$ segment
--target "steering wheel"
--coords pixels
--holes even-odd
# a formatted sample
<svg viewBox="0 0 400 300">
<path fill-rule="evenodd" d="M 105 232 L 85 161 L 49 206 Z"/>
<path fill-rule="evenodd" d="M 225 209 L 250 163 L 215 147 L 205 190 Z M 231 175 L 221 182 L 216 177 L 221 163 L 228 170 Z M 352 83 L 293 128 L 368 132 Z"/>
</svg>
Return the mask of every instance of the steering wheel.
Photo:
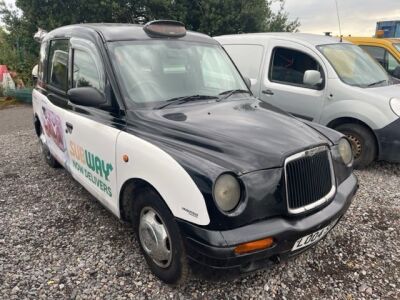
<svg viewBox="0 0 400 300">
<path fill-rule="evenodd" d="M 143 89 L 144 91 L 149 92 L 153 95 L 157 96 L 157 97 L 161 96 L 160 92 L 160 87 L 158 83 L 156 81 L 152 80 L 145 80 L 141 81 L 138 81 L 127 87 L 128 93 L 137 97 L 141 96 L 143 97 L 144 96 Z M 140 89 L 137 88 L 140 87 Z"/>
</svg>

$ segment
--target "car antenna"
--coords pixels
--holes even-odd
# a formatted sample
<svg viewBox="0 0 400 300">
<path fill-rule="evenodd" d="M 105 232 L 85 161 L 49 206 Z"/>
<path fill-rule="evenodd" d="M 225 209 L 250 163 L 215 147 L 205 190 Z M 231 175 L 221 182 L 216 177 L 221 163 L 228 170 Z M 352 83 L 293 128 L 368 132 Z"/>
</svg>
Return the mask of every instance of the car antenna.
<svg viewBox="0 0 400 300">
<path fill-rule="evenodd" d="M 340 42 L 344 41 L 343 40 L 343 38 L 341 30 L 341 26 L 339 13 L 338 4 L 338 0 L 335 0 L 336 8 L 337 16 L 338 20 L 339 32 L 340 38 Z"/>
</svg>

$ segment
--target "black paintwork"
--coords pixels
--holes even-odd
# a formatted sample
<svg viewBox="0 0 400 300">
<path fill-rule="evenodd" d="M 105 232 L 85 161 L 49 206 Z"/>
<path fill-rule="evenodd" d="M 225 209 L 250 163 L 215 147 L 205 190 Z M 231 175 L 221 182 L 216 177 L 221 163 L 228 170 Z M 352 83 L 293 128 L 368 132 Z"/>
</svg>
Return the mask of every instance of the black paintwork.
<svg viewBox="0 0 400 300">
<path fill-rule="evenodd" d="M 199 267 L 204 271 L 212 270 L 212 272 L 219 271 L 238 273 L 249 272 L 269 265 L 279 261 L 296 255 L 306 250 L 307 248 L 302 249 L 292 252 L 291 250 L 296 240 L 308 234 L 310 234 L 328 225 L 333 221 L 341 218 L 347 210 L 356 191 L 358 186 L 356 177 L 353 175 L 346 179 L 340 187 L 333 201 L 327 206 L 310 216 L 299 218 L 284 218 L 280 217 L 272 218 L 231 230 L 221 231 L 216 231 L 208 230 L 181 220 L 177 220 L 185 239 L 187 254 L 191 262 L 195 267 Z M 234 254 L 234 249 L 236 245 L 247 242 L 262 239 L 268 237 L 273 237 L 275 243 L 271 248 L 242 255 L 238 255 Z"/>
<path fill-rule="evenodd" d="M 287 206 L 284 200 L 283 164 L 286 157 L 306 149 L 322 145 L 332 146 L 342 137 L 340 133 L 317 124 L 303 122 L 262 101 L 250 96 L 219 102 L 213 100 L 169 107 L 162 110 L 137 110 L 127 111 L 127 132 L 144 139 L 156 145 L 168 153 L 183 166 L 197 184 L 205 198 L 211 222 L 206 228 L 220 230 L 235 228 L 267 218 L 287 214 Z M 212 195 L 213 183 L 220 174 L 226 172 L 232 172 L 238 176 L 244 191 L 241 204 L 232 214 L 223 213 L 216 207 Z M 334 157 L 334 166 L 339 184 L 351 174 L 351 170 L 342 164 L 340 157 Z"/>
<path fill-rule="evenodd" d="M 392 162 L 396 162 L 400 163 L 400 140 L 399 136 L 400 130 L 400 118 L 395 121 L 389 124 L 383 128 L 375 131 L 375 133 L 378 139 L 380 151 L 379 152 L 379 159 Z"/>
<path fill-rule="evenodd" d="M 210 224 L 204 227 L 210 230 L 226 230 L 236 228 L 269 218 L 286 215 L 287 209 L 284 199 L 282 167 L 286 157 L 297 152 L 320 145 L 332 146 L 341 138 L 341 134 L 312 123 L 305 123 L 262 101 L 248 95 L 243 98 L 238 94 L 219 102 L 211 100 L 169 106 L 164 109 L 127 109 L 109 58 L 106 41 L 144 39 L 151 39 L 140 26 L 130 25 L 89 24 L 68 26 L 50 32 L 46 37 L 45 43 L 54 38 L 63 38 L 78 37 L 89 40 L 96 44 L 102 56 L 110 92 L 106 96 L 108 100 L 113 99 L 116 104 L 112 109 L 103 109 L 79 106 L 68 101 L 66 93 L 54 89 L 46 84 L 46 72 L 42 83 L 38 90 L 46 94 L 53 103 L 63 108 L 86 116 L 97 121 L 126 131 L 148 141 L 164 150 L 182 165 L 197 185 L 204 196 L 210 217 Z M 222 213 L 215 204 L 212 195 L 213 184 L 218 176 L 225 172 L 235 173 L 242 185 L 243 190 L 241 203 L 236 211 L 230 214 Z M 351 170 L 342 164 L 340 158 L 334 158 L 334 164 L 338 185 L 351 174 Z M 206 35 L 189 32 L 182 40 L 203 43 L 219 44 Z"/>
</svg>

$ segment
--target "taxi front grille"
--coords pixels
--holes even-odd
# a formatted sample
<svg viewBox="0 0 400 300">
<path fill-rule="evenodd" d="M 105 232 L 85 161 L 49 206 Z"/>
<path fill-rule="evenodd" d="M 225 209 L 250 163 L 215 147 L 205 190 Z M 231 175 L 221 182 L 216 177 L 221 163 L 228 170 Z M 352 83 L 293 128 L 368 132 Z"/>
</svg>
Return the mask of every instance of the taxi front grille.
<svg viewBox="0 0 400 300">
<path fill-rule="evenodd" d="M 288 209 L 289 213 L 296 214 L 307 211 L 321 205 L 332 198 L 336 191 L 332 161 L 330 152 L 327 147 L 323 146 L 296 154 L 286 159 L 285 164 L 285 173 L 286 193 Z"/>
</svg>

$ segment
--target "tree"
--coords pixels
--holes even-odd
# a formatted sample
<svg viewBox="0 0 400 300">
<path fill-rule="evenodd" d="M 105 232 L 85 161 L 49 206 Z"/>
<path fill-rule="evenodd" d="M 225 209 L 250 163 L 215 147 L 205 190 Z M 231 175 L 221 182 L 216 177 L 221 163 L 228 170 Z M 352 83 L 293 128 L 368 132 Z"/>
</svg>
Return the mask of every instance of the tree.
<svg viewBox="0 0 400 300">
<path fill-rule="evenodd" d="M 270 0 L 267 0 L 267 7 L 268 7 L 266 20 L 265 21 L 265 31 L 274 32 L 292 32 L 297 31 L 299 26 L 300 26 L 300 22 L 296 19 L 292 21 L 289 21 L 289 17 L 287 12 L 284 9 L 285 4 L 285 0 L 276 0 L 276 2 L 279 2 L 279 9 L 277 13 L 272 12 L 270 8 L 274 1 Z"/>
<path fill-rule="evenodd" d="M 0 0 L 0 17 L 9 33 L 3 37 L 5 44 L 14 54 L 6 54 L 0 52 L 0 61 L 7 59 L 9 65 L 23 75 L 24 80 L 30 79 L 30 71 L 37 59 L 39 49 L 39 45 L 33 41 L 33 35 L 39 27 L 49 31 L 60 26 L 79 23 L 103 22 L 142 23 L 156 19 L 172 19 L 179 20 L 186 24 L 188 29 L 205 33 L 213 36 L 225 34 L 268 31 L 295 31 L 299 25 L 298 20 L 290 22 L 287 14 L 284 9 L 285 0 L 143 0 L 49 0 L 45 1 L 31 0 L 16 0 L 17 10 L 6 6 L 3 0 Z M 280 8 L 275 14 L 270 7 L 274 2 L 279 2 Z"/>
</svg>

